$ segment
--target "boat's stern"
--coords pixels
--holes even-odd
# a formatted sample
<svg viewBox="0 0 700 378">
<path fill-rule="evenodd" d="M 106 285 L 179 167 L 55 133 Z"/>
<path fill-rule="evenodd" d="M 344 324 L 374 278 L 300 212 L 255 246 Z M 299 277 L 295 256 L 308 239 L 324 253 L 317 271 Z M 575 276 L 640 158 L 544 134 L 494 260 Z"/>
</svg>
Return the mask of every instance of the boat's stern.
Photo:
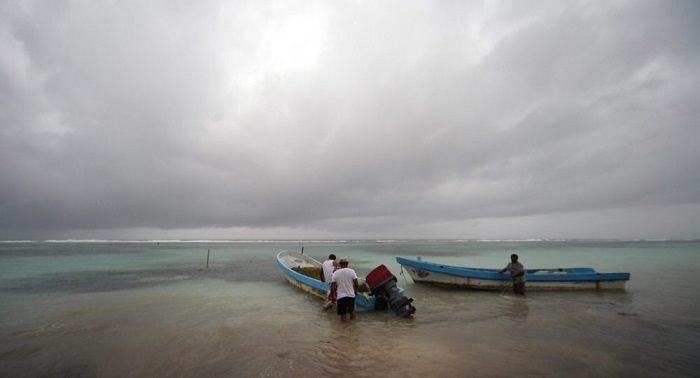
<svg viewBox="0 0 700 378">
<path fill-rule="evenodd" d="M 413 299 L 405 297 L 399 290 L 396 285 L 397 279 L 384 265 L 380 265 L 366 276 L 366 281 L 375 298 L 375 307 L 378 308 L 388 305 L 397 316 L 404 317 L 409 317 L 417 310 L 412 304 Z"/>
</svg>

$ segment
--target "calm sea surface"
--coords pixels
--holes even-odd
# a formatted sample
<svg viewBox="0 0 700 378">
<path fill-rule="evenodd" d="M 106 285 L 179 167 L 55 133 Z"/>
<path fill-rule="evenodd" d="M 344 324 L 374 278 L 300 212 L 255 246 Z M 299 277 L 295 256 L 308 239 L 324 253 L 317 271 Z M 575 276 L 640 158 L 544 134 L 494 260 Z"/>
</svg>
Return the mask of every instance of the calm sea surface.
<svg viewBox="0 0 700 378">
<path fill-rule="evenodd" d="M 64 376 L 69 377 L 306 377 L 310 376 L 407 377 L 603 376 L 618 377 L 698 376 L 700 372 L 700 304 L 696 289 L 700 288 L 700 241 L 522 241 L 500 242 L 470 241 L 252 241 L 222 242 L 0 242 L 0 377 Z M 418 309 L 413 319 L 397 318 L 391 311 L 361 313 L 355 321 L 342 325 L 337 315 L 320 311 L 322 301 L 288 284 L 275 264 L 275 255 L 283 249 L 301 251 L 322 261 L 331 253 L 351 259 L 350 265 L 362 277 L 381 264 L 387 265 Z M 416 257 L 440 263 L 489 268 L 504 268 L 513 252 L 527 268 L 590 266 L 602 272 L 631 272 L 625 291 L 595 292 L 532 292 L 521 298 L 507 293 L 461 290 L 413 283 L 396 262 L 395 256 Z"/>
</svg>

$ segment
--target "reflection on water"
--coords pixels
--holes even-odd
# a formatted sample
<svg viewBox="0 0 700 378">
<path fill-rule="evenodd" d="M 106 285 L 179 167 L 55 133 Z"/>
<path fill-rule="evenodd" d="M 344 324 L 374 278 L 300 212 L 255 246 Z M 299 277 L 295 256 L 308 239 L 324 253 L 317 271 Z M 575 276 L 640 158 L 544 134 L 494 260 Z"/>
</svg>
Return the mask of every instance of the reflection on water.
<svg viewBox="0 0 700 378">
<path fill-rule="evenodd" d="M 502 303 L 500 307 L 499 312 L 503 314 L 503 316 L 509 318 L 514 325 L 517 325 L 525 323 L 528 317 L 529 313 L 529 308 L 528 301 L 525 297 L 518 296 L 512 295 L 514 296 L 504 296 L 504 300 L 499 302 Z"/>
</svg>

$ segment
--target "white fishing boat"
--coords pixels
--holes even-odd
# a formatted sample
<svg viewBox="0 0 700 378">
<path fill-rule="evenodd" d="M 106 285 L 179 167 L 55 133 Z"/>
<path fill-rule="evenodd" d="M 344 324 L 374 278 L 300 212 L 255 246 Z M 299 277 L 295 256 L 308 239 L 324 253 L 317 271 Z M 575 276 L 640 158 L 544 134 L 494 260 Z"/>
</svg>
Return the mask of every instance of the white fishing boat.
<svg viewBox="0 0 700 378">
<path fill-rule="evenodd" d="M 355 299 L 355 303 L 357 311 L 383 310 L 389 307 L 397 316 L 409 317 L 416 311 L 412 304 L 413 299 L 404 296 L 404 289 L 396 286 L 397 279 L 384 265 L 380 265 L 364 278 L 358 278 L 361 287 L 366 286 L 368 290 L 359 292 Z M 285 250 L 277 254 L 277 264 L 287 280 L 293 285 L 307 292 L 325 299 L 330 285 L 307 273 L 322 268 L 322 263 L 311 257 L 298 252 Z"/>
<path fill-rule="evenodd" d="M 414 282 L 421 283 L 430 283 L 484 290 L 502 290 L 504 286 L 510 283 L 510 276 L 506 273 L 500 273 L 500 269 L 473 268 L 441 264 L 422 261 L 420 258 L 412 259 L 401 257 L 396 257 L 396 261 L 401 265 L 403 271 L 407 272 Z M 624 289 L 625 284 L 630 278 L 630 273 L 601 273 L 592 268 L 545 268 L 543 269 L 526 269 L 525 273 L 527 290 L 591 290 Z"/>
</svg>

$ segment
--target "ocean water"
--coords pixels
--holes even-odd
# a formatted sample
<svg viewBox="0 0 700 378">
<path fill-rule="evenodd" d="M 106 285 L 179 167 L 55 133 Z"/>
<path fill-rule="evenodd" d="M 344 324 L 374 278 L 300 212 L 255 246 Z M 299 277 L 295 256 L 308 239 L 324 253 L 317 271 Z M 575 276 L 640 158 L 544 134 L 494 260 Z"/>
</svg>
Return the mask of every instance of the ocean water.
<svg viewBox="0 0 700 378">
<path fill-rule="evenodd" d="M 700 373 L 700 304 L 695 290 L 700 286 L 700 241 L 403 241 L 353 241 L 39 242 L 0 242 L 0 377 L 297 377 L 376 376 L 503 377 L 508 376 L 559 377 L 623 377 L 696 376 Z M 391 311 L 361 313 L 355 321 L 343 324 L 334 312 L 321 312 L 322 301 L 288 284 L 275 264 L 275 255 L 283 249 L 303 251 L 321 261 L 331 253 L 351 259 L 350 265 L 362 277 L 381 264 L 387 265 L 418 309 L 412 319 L 397 318 Z M 395 256 L 422 257 L 425 261 L 499 269 L 507 264 L 510 253 L 518 253 L 526 268 L 590 266 L 602 272 L 631 272 L 626 290 L 602 292 L 531 292 L 522 297 L 506 292 L 484 292 L 414 284 L 395 261 Z"/>
</svg>

